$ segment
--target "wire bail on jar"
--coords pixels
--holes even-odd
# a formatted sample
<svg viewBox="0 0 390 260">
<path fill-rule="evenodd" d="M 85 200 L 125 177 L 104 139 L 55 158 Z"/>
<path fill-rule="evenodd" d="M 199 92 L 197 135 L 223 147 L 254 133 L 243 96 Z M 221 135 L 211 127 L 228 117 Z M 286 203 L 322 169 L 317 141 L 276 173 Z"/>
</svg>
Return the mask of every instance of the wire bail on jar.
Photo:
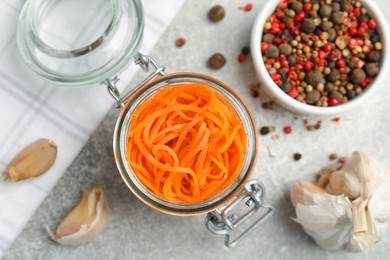
<svg viewBox="0 0 390 260">
<path fill-rule="evenodd" d="M 135 57 L 134 63 L 140 66 L 144 71 L 148 72 L 151 64 L 154 68 L 154 71 L 147 76 L 144 80 L 135 86 L 136 87 L 131 89 L 122 97 L 120 97 L 120 94 L 116 84 L 119 80 L 118 76 L 114 76 L 112 79 L 107 78 L 104 82 L 107 86 L 109 94 L 116 100 L 116 108 L 123 108 L 126 102 L 130 97 L 133 92 L 143 85 L 157 77 L 166 75 L 164 74 L 165 67 L 160 67 L 157 63 L 151 56 L 145 55 L 139 52 Z"/>
<path fill-rule="evenodd" d="M 268 204 L 264 204 L 265 193 L 265 189 L 262 183 L 258 180 L 252 178 L 245 186 L 244 190 L 228 205 L 222 210 L 218 209 L 211 212 L 206 216 L 205 223 L 206 228 L 212 233 L 225 235 L 225 245 L 230 248 L 235 246 L 273 214 L 274 208 Z M 267 211 L 261 215 L 247 228 L 240 234 L 236 236 L 236 238 L 232 239 L 233 231 L 247 221 L 249 221 L 251 217 L 255 217 L 255 215 L 260 209 L 264 209 Z M 247 212 L 243 212 L 238 216 L 239 212 L 233 211 L 238 208 L 243 202 L 249 208 Z"/>
</svg>

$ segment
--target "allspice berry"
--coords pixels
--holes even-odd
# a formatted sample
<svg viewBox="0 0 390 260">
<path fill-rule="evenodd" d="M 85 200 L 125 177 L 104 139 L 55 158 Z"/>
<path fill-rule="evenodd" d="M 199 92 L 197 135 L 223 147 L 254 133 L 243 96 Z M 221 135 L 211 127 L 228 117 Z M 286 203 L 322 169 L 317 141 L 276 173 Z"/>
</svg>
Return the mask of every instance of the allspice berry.
<svg viewBox="0 0 390 260">
<path fill-rule="evenodd" d="M 208 63 L 209 67 L 213 69 L 219 69 L 223 67 L 225 65 L 226 61 L 225 57 L 220 53 L 215 53 L 209 58 Z"/>
<path fill-rule="evenodd" d="M 343 96 L 340 92 L 336 91 L 331 91 L 329 97 L 331 98 L 335 98 L 340 102 L 342 100 Z"/>
<path fill-rule="evenodd" d="M 342 23 L 344 19 L 344 13 L 340 11 L 336 11 L 338 12 L 333 12 L 331 16 L 331 19 L 334 24 L 338 25 L 342 24 Z"/>
<path fill-rule="evenodd" d="M 353 70 L 352 70 L 350 78 L 353 83 L 358 85 L 362 83 L 366 77 L 366 73 L 361 69 L 357 68 Z"/>
<path fill-rule="evenodd" d="M 263 39 L 262 40 L 263 42 L 272 43 L 274 40 L 275 36 L 273 34 L 267 33 L 263 35 Z"/>
<path fill-rule="evenodd" d="M 372 77 L 376 76 L 379 72 L 379 64 L 377 63 L 366 63 L 366 65 L 364 67 L 365 72 L 367 76 Z"/>
<path fill-rule="evenodd" d="M 312 86 L 315 87 L 323 80 L 323 75 L 320 71 L 316 70 L 311 70 L 306 74 L 306 78 L 305 78 L 307 83 Z"/>
<path fill-rule="evenodd" d="M 305 18 L 303 21 L 301 28 L 302 31 L 307 33 L 309 34 L 313 32 L 314 32 L 314 31 L 317 26 L 314 20 L 314 19 L 309 18 Z"/>
<path fill-rule="evenodd" d="M 296 1 L 292 3 L 291 4 L 291 9 L 292 9 L 296 12 L 294 13 L 298 13 L 302 11 L 303 9 L 303 5 L 300 1 Z"/>
<path fill-rule="evenodd" d="M 367 60 L 371 62 L 379 62 L 381 57 L 381 55 L 379 51 L 374 50 L 370 52 L 366 57 Z"/>
<path fill-rule="evenodd" d="M 270 45 L 265 52 L 265 56 L 268 58 L 277 58 L 279 55 L 279 51 L 278 47 L 277 47 L 274 45 Z"/>
<path fill-rule="evenodd" d="M 334 68 L 335 69 L 332 69 L 329 75 L 326 76 L 327 80 L 333 82 L 333 83 L 340 79 L 340 73 L 338 69 Z"/>
<path fill-rule="evenodd" d="M 215 5 L 217 6 L 212 7 L 209 12 L 208 15 L 209 19 L 214 22 L 216 22 L 220 21 L 224 18 L 225 14 L 225 10 L 223 6 L 219 5 Z"/>
<path fill-rule="evenodd" d="M 320 100 L 321 96 L 320 92 L 317 90 L 315 89 L 313 90 L 307 94 L 307 103 L 313 105 Z"/>
<path fill-rule="evenodd" d="M 325 18 L 330 18 L 332 13 L 332 7 L 330 7 L 330 6 L 326 4 L 322 4 L 320 8 L 319 13 L 322 18 L 327 17 Z"/>
<path fill-rule="evenodd" d="M 279 45 L 279 49 L 280 53 L 285 55 L 288 56 L 292 53 L 292 46 L 291 48 L 290 44 L 286 43 L 283 43 Z"/>
</svg>

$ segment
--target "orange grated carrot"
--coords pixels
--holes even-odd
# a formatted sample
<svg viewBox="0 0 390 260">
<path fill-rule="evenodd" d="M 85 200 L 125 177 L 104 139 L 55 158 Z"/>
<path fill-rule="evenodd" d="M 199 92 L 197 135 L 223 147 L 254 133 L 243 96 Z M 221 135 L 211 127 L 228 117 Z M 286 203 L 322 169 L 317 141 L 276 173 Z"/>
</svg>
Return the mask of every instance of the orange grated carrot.
<svg viewBox="0 0 390 260">
<path fill-rule="evenodd" d="M 218 194 L 227 188 L 239 176 L 244 164 L 247 137 L 242 122 L 234 109 L 224 97 L 208 85 L 197 83 L 192 83 L 165 88 L 139 106 L 132 116 L 127 146 L 127 159 L 140 182 L 157 196 L 169 201 L 191 203 L 203 201 Z"/>
</svg>

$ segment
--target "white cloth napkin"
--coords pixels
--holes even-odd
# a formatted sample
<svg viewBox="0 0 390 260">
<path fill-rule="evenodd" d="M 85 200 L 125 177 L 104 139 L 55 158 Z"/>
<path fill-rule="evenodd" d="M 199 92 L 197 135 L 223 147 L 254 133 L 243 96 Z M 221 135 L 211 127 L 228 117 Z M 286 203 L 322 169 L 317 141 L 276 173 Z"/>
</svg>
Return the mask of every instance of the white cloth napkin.
<svg viewBox="0 0 390 260">
<path fill-rule="evenodd" d="M 68 89 L 56 86 L 45 81 L 29 69 L 24 63 L 18 51 L 16 41 L 16 30 L 18 17 L 25 0 L 2 0 L 0 4 L 0 22 L 1 26 L 0 49 L 0 172 L 22 148 L 39 138 L 48 138 L 54 140 L 58 146 L 58 157 L 53 167 L 46 173 L 40 177 L 15 183 L 5 183 L 0 180 L 0 258 L 20 232 L 34 212 L 79 152 L 99 123 L 113 104 L 113 100 L 108 94 L 105 86 L 80 89 Z M 140 50 L 144 53 L 148 53 L 169 24 L 185 0 L 143 0 L 145 22 L 144 39 Z M 122 83 L 129 82 L 137 70 L 133 67 L 120 75 Z"/>
</svg>

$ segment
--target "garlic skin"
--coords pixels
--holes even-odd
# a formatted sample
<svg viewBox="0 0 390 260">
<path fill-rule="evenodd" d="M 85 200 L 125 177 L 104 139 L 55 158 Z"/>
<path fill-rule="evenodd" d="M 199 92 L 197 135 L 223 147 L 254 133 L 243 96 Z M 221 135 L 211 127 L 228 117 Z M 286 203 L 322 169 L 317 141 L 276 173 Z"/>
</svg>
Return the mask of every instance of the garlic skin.
<svg viewBox="0 0 390 260">
<path fill-rule="evenodd" d="M 2 173 L 3 178 L 4 182 L 14 182 L 26 179 L 33 177 L 36 177 L 41 175 L 51 168 L 55 161 L 57 156 L 57 145 L 52 141 L 48 139 L 39 139 L 26 147 L 8 164 L 6 168 Z"/>
<path fill-rule="evenodd" d="M 54 233 L 47 227 L 46 228 L 51 238 L 59 244 L 70 245 L 78 245 L 90 241 L 103 230 L 107 221 L 109 213 L 108 206 L 105 193 L 100 186 L 96 186 L 91 190 L 83 190 L 83 195 L 79 202 L 75 207 L 65 218 L 57 228 Z"/>
<path fill-rule="evenodd" d="M 294 220 L 302 225 L 306 233 L 313 237 L 319 246 L 329 250 L 344 250 L 356 252 L 365 251 L 380 239 L 385 234 L 390 217 L 390 170 L 366 154 L 359 152 L 354 152 L 352 156 L 343 167 L 321 175 L 320 178 L 328 178 L 330 182 L 321 180 L 315 184 L 300 181 L 294 185 L 291 191 L 291 199 L 296 209 L 297 216 Z M 327 183 L 325 189 L 319 189 L 323 184 Z"/>
</svg>

